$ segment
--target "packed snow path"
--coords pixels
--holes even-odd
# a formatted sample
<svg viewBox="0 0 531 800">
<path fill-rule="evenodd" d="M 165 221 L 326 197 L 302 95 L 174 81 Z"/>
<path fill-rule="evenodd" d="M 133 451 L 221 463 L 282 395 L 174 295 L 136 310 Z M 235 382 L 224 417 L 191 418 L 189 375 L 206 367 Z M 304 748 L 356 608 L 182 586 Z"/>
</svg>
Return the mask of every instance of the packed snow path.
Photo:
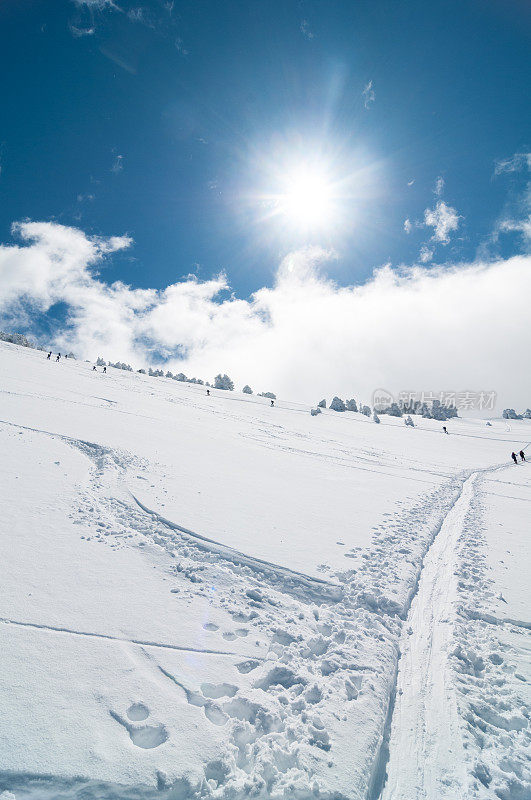
<svg viewBox="0 0 531 800">
<path fill-rule="evenodd" d="M 466 775 L 455 693 L 449 679 L 449 649 L 452 643 L 452 625 L 455 608 L 457 583 L 456 574 L 457 544 L 469 506 L 477 475 L 473 474 L 465 483 L 458 499 L 445 519 L 437 536 L 425 559 L 417 593 L 414 598 L 403 630 L 389 749 L 389 775 L 382 800 L 414 800 L 462 798 L 466 797 Z"/>
<path fill-rule="evenodd" d="M 328 411 L 311 418 L 308 407 L 279 400 L 273 410 L 264 399 L 188 385 L 110 369 L 105 377 L 84 363 L 50 364 L 41 353 L 2 343 L 0 350 L 1 535 L 0 642 L 0 789 L 24 800 L 132 800 L 221 800 L 254 797 L 260 800 L 373 800 L 382 788 L 399 653 L 412 640 L 422 647 L 421 628 L 405 618 L 432 583 L 424 604 L 440 659 L 458 730 L 450 776 L 461 776 L 471 799 L 522 800 L 529 792 L 527 750 L 529 746 L 528 581 L 528 509 L 531 498 L 531 471 L 526 464 L 488 472 L 529 439 L 529 423 L 452 420 L 448 437 L 434 421 L 419 420 L 412 430 L 399 419 L 383 418 L 380 426 L 359 414 Z M 448 615 L 439 607 L 444 586 L 430 568 L 433 554 L 453 542 L 439 566 L 451 586 Z M 413 741 L 418 765 L 429 744 L 419 736 Z M 434 666 L 424 679 L 414 676 L 419 692 L 437 677 Z M 432 718 L 426 694 L 413 711 Z M 401 749 L 390 745 L 389 792 L 394 759 Z"/>
</svg>

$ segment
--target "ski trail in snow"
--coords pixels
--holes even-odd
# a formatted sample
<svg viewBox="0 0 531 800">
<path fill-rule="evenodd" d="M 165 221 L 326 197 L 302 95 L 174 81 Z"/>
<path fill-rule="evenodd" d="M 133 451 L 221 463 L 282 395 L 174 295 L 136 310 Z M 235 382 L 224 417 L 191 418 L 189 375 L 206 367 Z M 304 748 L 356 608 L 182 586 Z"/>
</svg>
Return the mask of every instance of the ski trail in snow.
<svg viewBox="0 0 531 800">
<path fill-rule="evenodd" d="M 150 647 L 189 652 L 246 658 L 252 659 L 254 661 L 264 661 L 265 659 L 258 655 L 247 656 L 244 654 L 231 651 L 221 651 L 213 649 L 197 648 L 191 646 L 177 645 L 146 640 L 136 639 L 109 634 L 94 632 L 81 631 L 60 626 L 55 626 L 23 621 L 0 617 L 0 624 L 7 624 L 55 633 L 60 633 L 77 636 L 103 639 L 113 641 L 124 642 L 145 647 Z"/>
<path fill-rule="evenodd" d="M 456 699 L 451 683 L 448 655 L 451 645 L 457 585 L 455 570 L 457 554 L 456 547 L 473 494 L 477 471 L 465 481 L 460 495 L 446 517 L 436 538 L 425 558 L 417 593 L 413 599 L 401 637 L 400 656 L 389 746 L 390 755 L 387 768 L 387 781 L 380 796 L 384 800 L 464 800 L 467 795 L 467 779 Z"/>
<path fill-rule="evenodd" d="M 270 579 L 280 583 L 279 589 L 291 594 L 299 588 L 314 595 L 318 595 L 322 598 L 335 602 L 341 601 L 343 594 L 342 587 L 337 584 L 315 577 L 310 576 L 264 560 L 247 555 L 229 546 L 213 540 L 170 521 L 143 504 L 132 492 L 131 495 L 138 506 L 147 514 L 164 526 L 191 538 L 197 546 L 204 550 L 216 553 L 237 566 L 243 566 L 266 575 Z"/>
</svg>

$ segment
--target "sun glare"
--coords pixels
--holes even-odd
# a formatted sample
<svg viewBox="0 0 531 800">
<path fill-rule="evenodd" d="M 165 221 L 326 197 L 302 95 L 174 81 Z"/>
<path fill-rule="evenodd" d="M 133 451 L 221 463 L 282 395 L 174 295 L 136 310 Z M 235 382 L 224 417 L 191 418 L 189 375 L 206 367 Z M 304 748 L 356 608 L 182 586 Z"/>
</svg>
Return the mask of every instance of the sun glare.
<svg viewBox="0 0 531 800">
<path fill-rule="evenodd" d="M 305 165 L 298 168 L 286 176 L 283 189 L 277 200 L 277 211 L 287 218 L 289 222 L 299 228 L 316 227 L 324 227 L 332 220 L 334 209 L 333 187 L 331 182 L 323 171 L 309 165 Z"/>
</svg>

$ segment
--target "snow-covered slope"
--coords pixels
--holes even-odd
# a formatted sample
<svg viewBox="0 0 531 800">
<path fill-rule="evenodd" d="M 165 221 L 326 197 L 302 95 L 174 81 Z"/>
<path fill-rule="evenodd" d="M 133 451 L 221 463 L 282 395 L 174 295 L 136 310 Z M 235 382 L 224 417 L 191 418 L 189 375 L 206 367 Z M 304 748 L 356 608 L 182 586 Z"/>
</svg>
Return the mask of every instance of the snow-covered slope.
<svg viewBox="0 0 531 800">
<path fill-rule="evenodd" d="M 382 417 L 380 426 L 360 414 L 326 411 L 315 418 L 300 404 L 214 390 L 117 370 L 93 372 L 90 363 L 46 361 L 45 354 L 0 342 L 1 539 L 0 636 L 0 789 L 21 798 L 310 798 L 398 798 L 527 798 L 531 789 L 525 761 L 529 732 L 528 587 L 531 474 L 528 464 L 514 466 L 508 456 L 531 441 L 531 422 L 450 420 L 446 436 L 438 422 L 419 419 L 411 429 L 400 419 Z"/>
</svg>

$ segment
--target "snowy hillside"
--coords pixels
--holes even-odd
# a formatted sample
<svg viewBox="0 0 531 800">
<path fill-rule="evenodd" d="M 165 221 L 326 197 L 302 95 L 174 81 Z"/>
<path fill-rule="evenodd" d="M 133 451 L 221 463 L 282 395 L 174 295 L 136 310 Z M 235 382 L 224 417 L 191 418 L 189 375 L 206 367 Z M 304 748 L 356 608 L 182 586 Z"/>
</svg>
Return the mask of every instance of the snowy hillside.
<svg viewBox="0 0 531 800">
<path fill-rule="evenodd" d="M 196 386 L 109 368 L 106 376 L 87 363 L 47 361 L 44 353 L 1 342 L 0 347 L 1 526 L 0 651 L 0 797 L 21 799 L 200 798 L 347 798 L 351 800 L 456 800 L 460 798 L 531 798 L 529 767 L 530 650 L 529 555 L 531 464 L 513 464 L 509 455 L 531 443 L 531 421 L 449 420 L 447 436 L 439 422 L 415 418 L 415 428 L 405 427 L 403 419 L 382 416 L 380 426 L 359 413 L 326 411 L 313 418 L 308 407 L 279 399 L 274 408 L 266 398 Z"/>
</svg>

